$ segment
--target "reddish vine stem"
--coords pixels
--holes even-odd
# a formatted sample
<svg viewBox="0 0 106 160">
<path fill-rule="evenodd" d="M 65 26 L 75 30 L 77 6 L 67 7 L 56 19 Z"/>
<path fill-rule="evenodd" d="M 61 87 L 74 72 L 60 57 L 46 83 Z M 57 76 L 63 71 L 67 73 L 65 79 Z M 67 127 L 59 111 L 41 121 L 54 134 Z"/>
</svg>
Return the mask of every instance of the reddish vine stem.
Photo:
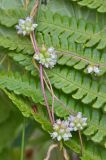
<svg viewBox="0 0 106 160">
<path fill-rule="evenodd" d="M 48 113 L 51 124 L 55 123 L 54 122 L 50 109 L 48 102 L 48 101 L 45 90 L 43 76 L 43 68 L 41 63 L 40 65 L 40 79 L 42 91 L 44 98 L 44 99 Z M 30 34 L 31 39 L 35 53 L 38 54 L 39 54 L 39 50 L 37 46 L 35 36 L 33 31 L 32 34 Z"/>
<path fill-rule="evenodd" d="M 41 64 L 40 66 L 40 78 L 41 86 L 44 98 L 46 106 L 49 116 L 49 118 L 52 124 L 53 124 L 53 120 L 49 107 L 48 102 L 45 91 L 43 77 L 43 68 Z"/>
</svg>

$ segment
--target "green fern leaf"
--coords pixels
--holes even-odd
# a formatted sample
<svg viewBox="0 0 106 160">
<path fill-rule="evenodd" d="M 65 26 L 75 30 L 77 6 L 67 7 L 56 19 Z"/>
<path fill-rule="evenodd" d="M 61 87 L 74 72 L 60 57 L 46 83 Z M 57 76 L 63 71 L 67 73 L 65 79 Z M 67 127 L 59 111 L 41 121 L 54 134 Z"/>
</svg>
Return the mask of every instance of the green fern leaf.
<svg viewBox="0 0 106 160">
<path fill-rule="evenodd" d="M 66 49 L 70 47 L 68 46 L 71 45 L 70 40 L 71 42 L 73 41 L 79 43 L 84 43 L 85 45 L 83 46 L 87 47 L 91 47 L 97 44 L 97 49 L 102 49 L 106 46 L 105 37 L 105 26 L 104 26 L 101 28 L 99 24 L 95 24 L 95 25 L 88 23 L 88 21 L 83 19 L 77 19 L 74 17 L 68 17 L 60 16 L 59 14 L 51 12 L 51 11 L 46 10 L 46 12 L 40 12 L 42 13 L 39 17 L 39 24 L 38 31 L 42 33 L 47 36 L 47 35 L 51 35 L 52 40 L 53 44 L 54 47 L 59 48 L 60 48 L 61 43 L 64 48 L 64 45 Z M 70 42 L 68 43 L 66 43 L 65 40 L 65 39 Z M 102 44 L 104 40 L 104 45 L 101 45 L 101 42 Z M 51 16 L 48 16 L 49 15 Z"/>
<path fill-rule="evenodd" d="M 93 107 L 98 108 L 102 107 L 102 106 L 106 101 L 106 96 L 105 85 L 101 85 L 101 87 L 100 88 L 99 84 L 95 81 L 91 83 L 92 79 L 83 75 L 81 76 L 78 71 L 77 73 L 74 69 L 68 70 L 68 69 L 64 67 L 64 69 L 59 67 L 56 67 L 55 69 L 48 71 L 49 76 L 52 84 L 53 84 L 55 88 L 60 89 L 66 94 L 68 94 L 72 93 L 72 97 L 75 99 L 82 99 L 82 102 L 86 104 L 88 104 L 95 100 Z M 98 101 L 101 101 L 101 103 L 98 103 Z"/>
<path fill-rule="evenodd" d="M 106 13 L 106 2 L 103 0 L 98 1 L 100 0 L 71 0 L 74 1 L 78 2 L 79 5 L 83 6 L 87 6 L 89 8 L 93 9 L 97 9 L 98 12 L 102 13 Z"/>
</svg>

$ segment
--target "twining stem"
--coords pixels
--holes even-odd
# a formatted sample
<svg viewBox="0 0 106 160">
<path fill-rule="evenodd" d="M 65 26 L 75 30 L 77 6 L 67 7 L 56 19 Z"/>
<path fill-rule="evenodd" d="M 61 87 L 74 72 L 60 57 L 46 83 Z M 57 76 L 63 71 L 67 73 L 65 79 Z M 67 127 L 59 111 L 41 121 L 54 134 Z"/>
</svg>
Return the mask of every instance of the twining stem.
<svg viewBox="0 0 106 160">
<path fill-rule="evenodd" d="M 76 113 L 72 110 L 67 108 L 67 106 L 55 95 L 50 81 L 48 76 L 45 70 L 44 71 L 45 78 L 43 75 L 43 79 L 47 88 L 49 92 L 52 96 L 52 98 L 53 96 L 55 100 L 56 99 L 67 112 L 71 114 L 76 115 Z M 33 64 L 34 66 L 38 71 L 40 74 L 39 68 L 34 59 L 32 59 Z M 54 111 L 54 108 L 53 109 Z"/>
<path fill-rule="evenodd" d="M 43 68 L 41 63 L 40 65 L 40 71 L 39 69 L 40 73 L 40 78 L 41 86 L 44 98 L 45 102 L 49 117 L 51 124 L 53 124 L 53 122 L 54 124 L 53 119 L 50 109 L 47 98 L 44 85 L 43 74 Z M 34 50 L 36 54 L 39 54 L 39 50 L 37 46 L 35 36 L 33 31 L 32 34 L 30 34 L 31 41 L 33 45 Z"/>
<path fill-rule="evenodd" d="M 41 64 L 40 66 L 40 80 L 43 94 L 46 106 L 49 116 L 49 118 L 52 124 L 53 124 L 53 121 L 52 117 L 48 103 L 48 102 L 45 91 L 43 77 L 43 68 Z"/>
<path fill-rule="evenodd" d="M 64 160 L 69 160 L 69 156 L 66 149 L 64 148 L 63 147 L 63 152 Z"/>
<path fill-rule="evenodd" d="M 82 132 L 78 131 L 80 143 L 81 149 L 81 157 L 83 154 L 83 143 L 81 133 Z"/>
<path fill-rule="evenodd" d="M 50 160 L 51 153 L 53 149 L 58 147 L 58 145 L 57 144 L 53 144 L 49 147 L 46 158 L 43 160 Z"/>
<path fill-rule="evenodd" d="M 54 96 L 54 99 L 56 99 L 59 103 L 61 103 L 61 104 L 70 114 L 76 115 L 76 113 L 73 111 L 68 109 L 66 105 L 55 95 L 51 83 L 47 74 L 46 71 L 44 70 L 44 74 L 45 74 L 44 80 L 46 85 L 50 93 L 51 93 L 52 96 Z M 48 83 L 46 82 L 46 79 L 47 79 Z M 46 77 L 46 79 L 45 78 Z M 49 85 L 48 85 L 49 84 Z M 66 108 L 67 108 L 67 109 Z"/>
<path fill-rule="evenodd" d="M 22 136 L 21 147 L 21 151 L 20 160 L 24 160 L 24 152 L 25 140 L 25 117 L 23 121 Z"/>
<path fill-rule="evenodd" d="M 37 13 L 39 4 L 39 0 L 36 0 L 34 5 L 30 14 L 31 17 L 34 17 Z"/>
<path fill-rule="evenodd" d="M 54 113 L 54 103 L 55 97 L 53 89 L 51 83 L 47 74 L 45 70 L 44 71 L 45 76 L 44 79 L 46 85 L 46 80 L 47 78 L 48 84 L 49 82 L 49 86 L 45 85 L 47 86 L 47 89 L 50 85 L 50 88 L 48 90 L 50 89 L 52 97 L 52 114 L 53 122 L 55 122 Z M 45 78 L 46 76 L 46 79 Z"/>
</svg>

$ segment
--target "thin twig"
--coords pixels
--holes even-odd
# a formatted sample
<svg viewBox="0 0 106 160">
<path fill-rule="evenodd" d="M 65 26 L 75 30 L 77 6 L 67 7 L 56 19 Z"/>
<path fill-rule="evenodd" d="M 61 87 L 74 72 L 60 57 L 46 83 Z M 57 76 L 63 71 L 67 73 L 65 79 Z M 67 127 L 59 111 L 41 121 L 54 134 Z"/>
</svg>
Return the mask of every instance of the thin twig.
<svg viewBox="0 0 106 160">
<path fill-rule="evenodd" d="M 41 63 L 40 66 L 40 71 L 39 69 L 40 74 L 40 78 L 41 86 L 44 98 L 46 106 L 48 112 L 49 118 L 51 123 L 53 124 L 53 120 L 50 109 L 47 98 L 44 86 L 43 73 L 43 68 Z M 33 45 L 34 50 L 36 54 L 39 54 L 39 50 L 37 46 L 36 41 L 34 34 L 34 33 L 33 31 L 30 35 L 31 41 Z"/>
<path fill-rule="evenodd" d="M 54 99 L 56 99 L 62 106 L 67 112 L 71 114 L 76 115 L 76 113 L 74 111 L 67 108 L 67 106 L 64 104 L 64 102 L 62 102 L 54 93 L 51 83 L 45 70 L 44 70 L 44 73 L 46 77 L 46 79 L 45 79 L 45 77 L 43 76 L 44 81 L 48 90 L 51 95 L 54 96 Z M 36 63 L 36 64 L 34 59 L 32 59 L 32 62 L 33 62 L 34 66 L 38 71 L 41 72 L 39 71 L 39 68 Z M 47 79 L 47 81 L 46 80 Z M 49 81 L 47 82 L 47 81 Z"/>
<path fill-rule="evenodd" d="M 81 134 L 80 130 L 78 131 L 80 143 L 81 149 L 81 157 L 83 154 L 83 143 Z"/>
<path fill-rule="evenodd" d="M 65 160 L 69 160 L 69 157 L 67 152 L 65 148 L 63 148 L 63 155 Z"/>
<path fill-rule="evenodd" d="M 30 35 L 31 40 L 34 50 L 36 53 L 37 54 L 39 54 L 39 47 L 38 49 L 35 37 L 34 30 Z"/>
<path fill-rule="evenodd" d="M 67 111 L 71 114 L 76 115 L 75 112 L 69 109 L 67 109 L 67 106 L 55 95 L 50 81 L 47 74 L 45 70 L 44 69 L 44 73 L 48 81 L 48 82 L 47 84 L 46 80 L 44 76 L 44 80 L 47 88 L 51 95 L 54 95 L 54 97 L 62 106 L 62 108 L 63 106 L 65 110 L 66 108 L 66 112 Z M 48 84 L 49 82 L 49 86 Z"/>
<path fill-rule="evenodd" d="M 39 4 L 39 0 L 36 0 L 34 5 L 30 14 L 31 17 L 34 17 L 37 13 Z"/>
<path fill-rule="evenodd" d="M 24 152 L 25 140 L 25 118 L 24 118 L 22 131 L 22 138 L 21 151 L 20 160 L 24 160 Z"/>
<path fill-rule="evenodd" d="M 53 124 L 53 120 L 52 117 L 49 106 L 46 94 L 44 86 L 43 77 L 43 68 L 41 64 L 40 65 L 40 78 L 41 86 L 44 98 L 46 106 L 49 116 L 49 118 L 52 124 Z"/>
<path fill-rule="evenodd" d="M 49 147 L 46 158 L 43 160 L 49 160 L 51 155 L 51 153 L 53 149 L 58 147 L 58 145 L 57 144 L 53 144 Z"/>
<path fill-rule="evenodd" d="M 44 69 L 44 73 L 47 80 L 49 84 L 51 92 L 52 98 L 52 114 L 53 122 L 55 122 L 54 113 L 54 102 L 55 98 L 54 95 L 55 97 L 54 93 L 51 83 L 47 74 L 45 70 Z M 46 80 L 45 79 L 45 81 L 46 81 Z"/>
</svg>

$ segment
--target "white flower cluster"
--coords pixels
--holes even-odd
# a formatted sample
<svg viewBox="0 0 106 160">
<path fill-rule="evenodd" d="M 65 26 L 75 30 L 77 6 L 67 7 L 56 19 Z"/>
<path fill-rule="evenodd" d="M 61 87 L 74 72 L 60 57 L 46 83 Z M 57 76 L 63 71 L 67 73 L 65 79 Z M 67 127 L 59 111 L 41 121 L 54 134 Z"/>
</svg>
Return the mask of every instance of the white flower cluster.
<svg viewBox="0 0 106 160">
<path fill-rule="evenodd" d="M 82 118 L 82 113 L 80 112 L 78 112 L 76 116 L 70 115 L 68 119 L 69 121 L 69 127 L 70 127 L 72 131 L 82 130 L 87 124 L 87 118 L 83 117 Z"/>
<path fill-rule="evenodd" d="M 33 21 L 31 17 L 27 17 L 24 21 L 24 19 L 19 19 L 19 23 L 20 24 L 16 25 L 16 29 L 19 31 L 16 33 L 20 34 L 27 35 L 31 33 L 33 30 L 34 32 L 34 30 L 37 26 L 37 24 L 33 24 Z"/>
<path fill-rule="evenodd" d="M 100 72 L 100 70 L 98 66 L 94 66 L 90 65 L 87 67 L 87 71 L 88 73 L 92 73 L 99 74 Z"/>
<path fill-rule="evenodd" d="M 53 127 L 54 131 L 55 132 L 51 133 L 51 136 L 54 140 L 56 137 L 58 141 L 61 141 L 63 139 L 65 141 L 69 140 L 70 137 L 72 137 L 71 132 L 69 131 L 71 131 L 69 127 L 69 122 L 67 121 L 63 121 L 65 120 L 61 121 L 59 118 L 54 124 Z"/>
<path fill-rule="evenodd" d="M 57 61 L 57 56 L 55 52 L 55 49 L 51 47 L 50 49 L 49 47 L 47 51 L 46 48 L 41 49 L 40 53 L 39 54 L 35 54 L 34 57 L 35 61 L 36 60 L 45 67 L 48 68 L 53 68 Z"/>
<path fill-rule="evenodd" d="M 76 116 L 70 115 L 68 118 L 68 120 L 62 121 L 59 119 L 54 123 L 53 128 L 54 132 L 52 133 L 51 134 L 52 139 L 58 139 L 56 140 L 61 141 L 63 139 L 65 141 L 69 140 L 70 136 L 71 138 L 72 136 L 71 132 L 73 131 L 82 130 L 87 124 L 87 118 L 83 117 L 82 118 L 82 113 L 80 112 L 78 112 Z"/>
</svg>

